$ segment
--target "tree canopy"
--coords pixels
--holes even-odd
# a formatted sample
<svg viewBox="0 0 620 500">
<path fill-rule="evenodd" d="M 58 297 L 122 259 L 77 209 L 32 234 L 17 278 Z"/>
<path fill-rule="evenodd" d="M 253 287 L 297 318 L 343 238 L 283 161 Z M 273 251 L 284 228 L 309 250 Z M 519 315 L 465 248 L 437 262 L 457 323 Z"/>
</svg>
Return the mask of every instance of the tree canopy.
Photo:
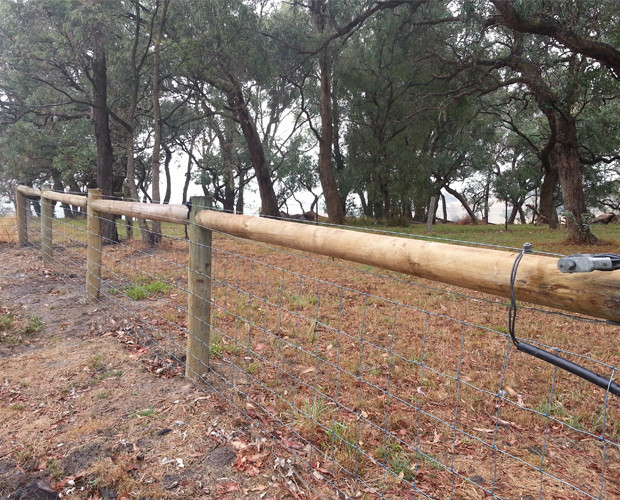
<svg viewBox="0 0 620 500">
<path fill-rule="evenodd" d="M 18 182 L 80 192 L 97 185 L 109 197 L 126 183 L 132 196 L 157 203 L 171 202 L 171 165 L 183 165 L 183 202 L 193 181 L 224 210 L 242 213 L 253 185 L 257 187 L 262 216 L 279 216 L 294 209 L 318 211 L 323 206 L 332 222 L 342 223 L 347 213 L 403 222 L 427 219 L 431 197 L 456 197 L 472 219 L 488 219 L 491 200 L 499 200 L 511 206 L 510 222 L 534 212 L 555 228 L 563 217 L 571 240 L 594 243 L 588 222 L 592 209 L 620 207 L 619 176 L 620 18 L 619 2 L 475 0 L 307 0 L 291 2 L 268 0 L 112 0 L 104 3 L 87 0 L 0 0 L 0 173 L 3 189 Z M 142 221 L 143 235 L 150 231 Z"/>
</svg>

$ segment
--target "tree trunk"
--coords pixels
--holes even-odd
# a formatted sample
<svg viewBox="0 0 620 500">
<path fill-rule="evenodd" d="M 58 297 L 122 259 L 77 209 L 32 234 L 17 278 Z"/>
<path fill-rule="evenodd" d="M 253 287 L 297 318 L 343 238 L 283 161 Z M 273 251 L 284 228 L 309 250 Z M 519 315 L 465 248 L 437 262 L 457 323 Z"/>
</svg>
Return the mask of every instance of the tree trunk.
<svg viewBox="0 0 620 500">
<path fill-rule="evenodd" d="M 234 213 L 235 192 L 234 179 L 233 156 L 232 151 L 233 151 L 234 139 L 233 133 L 228 126 L 223 130 L 216 126 L 215 131 L 219 141 L 223 168 L 224 191 L 223 200 L 223 208 L 225 212 Z"/>
<path fill-rule="evenodd" d="M 140 70 L 142 63 L 138 64 L 137 52 L 140 38 L 141 18 L 141 9 L 140 5 L 136 3 L 135 8 L 135 27 L 134 38 L 130 55 L 130 66 L 132 74 L 130 100 L 126 115 L 125 134 L 126 166 L 126 177 L 131 199 L 135 201 L 139 201 L 138 188 L 136 182 L 135 156 L 134 147 L 135 122 L 140 82 Z M 150 241 L 150 236 L 151 232 L 147 221 L 143 219 L 137 219 L 141 233 L 142 241 L 148 244 Z"/>
<path fill-rule="evenodd" d="M 187 196 L 190 182 L 191 178 L 192 155 L 188 155 L 188 161 L 185 175 L 185 179 L 183 187 L 182 198 L 182 203 L 185 204 L 188 200 Z M 192 140 L 190 151 L 192 150 L 194 145 L 194 141 Z"/>
<path fill-rule="evenodd" d="M 540 214 L 546 219 L 550 229 L 557 229 L 559 226 L 558 214 L 556 209 L 554 195 L 556 186 L 559 180 L 559 176 L 557 167 L 552 160 L 552 153 L 556 139 L 555 131 L 553 131 L 540 155 L 544 174 L 543 181 L 541 185 L 539 207 Z"/>
<path fill-rule="evenodd" d="M 569 241 L 581 244 L 596 244 L 601 242 L 591 233 L 590 229 L 583 185 L 582 163 L 579 154 L 579 144 L 577 136 L 575 119 L 566 110 L 564 113 L 554 112 L 555 126 L 557 140 L 553 150 L 553 156 L 557 165 L 566 216 L 566 223 Z"/>
<path fill-rule="evenodd" d="M 161 10 L 153 40 L 153 56 L 152 89 L 153 119 L 154 125 L 154 135 L 152 157 L 152 203 L 159 204 L 161 200 L 160 187 L 160 153 L 162 133 L 162 123 L 160 103 L 160 77 L 161 43 L 163 28 L 165 21 L 168 4 L 168 0 L 161 0 L 161 4 L 158 6 Z M 160 242 L 162 237 L 160 221 L 153 221 L 152 226 L 152 231 L 150 235 L 150 243 L 154 246 Z"/>
<path fill-rule="evenodd" d="M 102 190 L 102 194 L 105 199 L 113 196 L 113 153 L 107 105 L 107 70 L 106 53 L 101 41 L 99 33 L 95 33 L 93 38 L 94 46 L 92 65 L 93 109 L 93 120 L 96 143 L 97 157 L 97 187 Z M 104 244 L 109 243 L 115 243 L 119 242 L 114 215 L 102 214 L 101 230 Z"/>
<path fill-rule="evenodd" d="M 279 217 L 279 208 L 271 177 L 271 173 L 265 157 L 263 145 L 244 98 L 242 90 L 236 82 L 233 82 L 234 90 L 231 89 L 228 93 L 229 104 L 233 110 L 236 119 L 240 125 L 247 144 L 259 189 L 261 201 L 261 215 L 275 217 Z"/>
<path fill-rule="evenodd" d="M 448 221 L 447 206 L 446 199 L 442 192 L 441 194 L 440 192 L 442 208 L 443 217 L 443 219 L 446 223 Z"/>
<path fill-rule="evenodd" d="M 320 64 L 320 105 L 321 127 L 319 142 L 319 152 L 318 167 L 319 177 L 325 200 L 327 213 L 331 223 L 338 224 L 343 224 L 345 217 L 343 202 L 338 191 L 332 160 L 333 129 L 331 82 L 330 66 L 328 60 L 328 56 L 326 50 L 321 57 Z"/>
<path fill-rule="evenodd" d="M 557 229 L 559 226 L 558 214 L 555 206 L 554 195 L 555 188 L 559 179 L 558 169 L 549 165 L 549 167 L 545 166 L 545 171 L 542 184 L 541 185 L 539 199 L 539 213 L 546 219 L 550 229 Z"/>
<path fill-rule="evenodd" d="M 477 223 L 477 218 L 475 214 L 471 208 L 469 204 L 462 194 L 453 189 L 449 186 L 445 185 L 444 188 L 447 192 L 455 197 L 461 204 L 471 219 L 473 223 Z"/>
<path fill-rule="evenodd" d="M 543 162 L 549 157 L 549 164 L 557 167 L 563 199 L 564 206 L 567 213 L 566 219 L 568 234 L 568 239 L 572 242 L 582 244 L 594 244 L 600 241 L 591 233 L 587 218 L 588 216 L 583 188 L 582 165 L 579 155 L 579 142 L 577 136 L 576 122 L 571 110 L 571 103 L 557 95 L 554 91 L 542 77 L 540 65 L 525 60 L 520 57 L 509 59 L 509 64 L 525 77 L 527 86 L 532 92 L 539 108 L 548 121 L 551 136 L 548 145 L 543 153 Z"/>
<path fill-rule="evenodd" d="M 512 207 L 509 218 L 507 220 L 507 224 L 509 225 L 513 225 L 517 216 L 519 207 L 515 204 L 513 204 Z"/>
<path fill-rule="evenodd" d="M 172 157 L 172 151 L 168 147 L 164 147 L 165 156 L 164 165 L 164 169 L 166 180 L 166 191 L 164 197 L 163 204 L 169 204 L 171 196 L 171 182 L 170 165 Z"/>
<path fill-rule="evenodd" d="M 239 186 L 237 196 L 237 200 L 235 208 L 235 214 L 243 214 L 244 210 L 244 198 L 245 178 L 243 172 L 239 177 Z"/>
<path fill-rule="evenodd" d="M 80 187 L 79 186 L 74 178 L 70 178 L 68 181 L 68 185 L 71 192 L 75 194 L 81 193 Z M 80 211 L 80 207 L 78 206 L 71 206 L 73 217 L 77 217 L 79 215 Z"/>
</svg>

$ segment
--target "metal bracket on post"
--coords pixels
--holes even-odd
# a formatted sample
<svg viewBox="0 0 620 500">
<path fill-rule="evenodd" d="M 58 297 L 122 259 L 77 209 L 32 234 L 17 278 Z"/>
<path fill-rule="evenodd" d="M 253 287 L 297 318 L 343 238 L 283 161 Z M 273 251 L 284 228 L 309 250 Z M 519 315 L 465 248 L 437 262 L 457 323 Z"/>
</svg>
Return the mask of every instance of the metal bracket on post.
<svg viewBox="0 0 620 500">
<path fill-rule="evenodd" d="M 620 255 L 612 254 L 580 254 L 575 254 L 560 258 L 558 262 L 558 268 L 564 273 L 584 273 L 591 272 L 595 270 L 609 271 L 613 270 L 620 269 Z"/>
</svg>

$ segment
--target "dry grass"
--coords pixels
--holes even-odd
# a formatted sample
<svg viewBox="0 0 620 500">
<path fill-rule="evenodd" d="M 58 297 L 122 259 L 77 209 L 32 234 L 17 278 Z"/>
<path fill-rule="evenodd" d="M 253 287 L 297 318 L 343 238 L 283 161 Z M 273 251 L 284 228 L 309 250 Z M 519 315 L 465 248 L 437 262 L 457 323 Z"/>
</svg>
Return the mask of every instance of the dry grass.
<svg viewBox="0 0 620 500">
<path fill-rule="evenodd" d="M 617 399 L 575 377 L 516 351 L 507 337 L 507 308 L 503 300 L 369 268 L 250 243 L 215 234 L 213 254 L 213 286 L 210 348 L 212 365 L 204 380 L 296 454 L 302 470 L 310 465 L 316 474 L 302 474 L 318 493 L 331 496 L 329 482 L 351 496 L 406 498 L 417 488 L 435 498 L 483 498 L 490 492 L 501 497 L 551 496 L 581 498 L 601 496 L 602 457 L 606 465 L 602 496 L 620 495 L 619 475 L 620 409 Z M 105 302 L 143 325 L 141 334 L 151 349 L 180 369 L 186 338 L 186 241 L 167 239 L 155 252 L 136 240 L 104 249 Z M 586 321 L 520 305 L 516 335 L 575 354 L 565 356 L 607 376 L 620 358 L 620 349 L 608 340 L 618 333 L 617 326 Z M 165 292 L 132 302 L 118 293 L 124 286 L 154 279 L 168 284 Z M 63 256 L 80 266 L 84 250 L 78 245 L 65 247 Z M 537 248 L 562 252 L 554 232 L 547 244 L 537 231 Z M 63 241 L 79 241 L 79 227 L 68 225 Z M 564 253 L 593 250 L 573 248 Z"/>
<path fill-rule="evenodd" d="M 601 484 L 601 455 L 605 452 L 607 465 L 619 462 L 620 408 L 614 397 L 605 404 L 605 393 L 578 378 L 515 351 L 506 337 L 507 311 L 504 302 L 479 294 L 409 278 L 379 275 L 377 270 L 327 259 L 321 260 L 216 235 L 213 256 L 214 279 L 211 348 L 214 372 L 205 378 L 237 405 L 294 446 L 299 459 L 319 468 L 346 493 L 375 491 L 389 498 L 400 498 L 414 486 L 439 498 L 453 494 L 465 498 L 482 498 L 492 488 L 499 496 L 536 494 L 549 488 L 573 498 L 586 497 L 568 485 L 574 484 L 583 492 L 596 496 Z M 172 288 L 165 295 L 137 305 L 140 317 L 156 329 L 152 339 L 163 352 L 181 353 L 185 342 L 185 241 L 167 241 L 154 253 L 136 241 L 105 250 L 104 275 L 114 282 L 134 282 L 144 276 L 168 282 Z M 537 310 L 520 309 L 517 335 L 617 366 L 620 352 L 608 343 L 618 327 L 587 323 Z M 598 364 L 581 360 L 596 371 L 606 371 Z M 351 483 L 351 475 L 363 478 L 361 483 Z M 607 483 L 605 492 L 616 491 L 613 483 Z M 234 370 L 218 368 L 224 362 Z"/>
<path fill-rule="evenodd" d="M 13 243 L 17 242 L 16 219 L 15 215 L 8 215 L 10 216 L 0 217 L 0 242 Z"/>
</svg>

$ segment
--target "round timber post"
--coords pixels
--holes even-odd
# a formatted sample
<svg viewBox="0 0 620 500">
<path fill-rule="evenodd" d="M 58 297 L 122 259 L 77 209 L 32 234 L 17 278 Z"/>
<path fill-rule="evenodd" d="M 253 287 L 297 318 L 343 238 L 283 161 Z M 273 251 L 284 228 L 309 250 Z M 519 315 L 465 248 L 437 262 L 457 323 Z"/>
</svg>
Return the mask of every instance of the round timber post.
<svg viewBox="0 0 620 500">
<path fill-rule="evenodd" d="M 189 247 L 188 286 L 188 330 L 186 364 L 185 377 L 195 380 L 204 375 L 208 369 L 209 363 L 210 335 L 211 307 L 211 261 L 212 231 L 196 225 L 195 220 L 196 214 L 207 206 L 208 200 L 204 197 L 191 197 L 190 202 L 190 222 L 188 227 Z"/>
</svg>

